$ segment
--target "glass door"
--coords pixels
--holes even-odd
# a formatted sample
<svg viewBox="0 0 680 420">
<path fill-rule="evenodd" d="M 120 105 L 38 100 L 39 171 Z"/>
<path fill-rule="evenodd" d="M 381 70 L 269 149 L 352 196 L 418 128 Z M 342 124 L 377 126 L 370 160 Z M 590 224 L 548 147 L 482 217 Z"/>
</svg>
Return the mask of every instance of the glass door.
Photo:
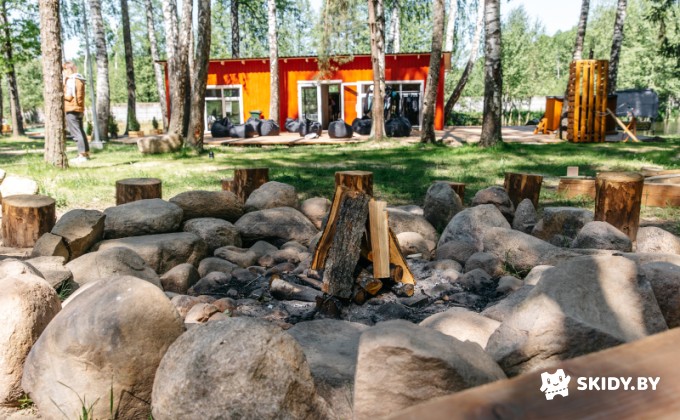
<svg viewBox="0 0 680 420">
<path fill-rule="evenodd" d="M 315 121 L 320 122 L 319 115 L 319 102 L 318 87 L 314 85 L 312 86 L 300 86 L 301 104 L 301 108 L 300 113 L 301 117 L 305 117 L 306 119 Z"/>
</svg>

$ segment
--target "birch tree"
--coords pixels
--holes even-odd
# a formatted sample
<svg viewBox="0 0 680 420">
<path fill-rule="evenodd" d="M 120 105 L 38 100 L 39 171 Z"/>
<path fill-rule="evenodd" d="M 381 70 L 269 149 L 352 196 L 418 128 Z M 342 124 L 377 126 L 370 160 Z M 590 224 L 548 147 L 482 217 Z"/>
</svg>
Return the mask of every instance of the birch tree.
<svg viewBox="0 0 680 420">
<path fill-rule="evenodd" d="M 488 147 L 502 141 L 501 127 L 503 82 L 502 78 L 501 53 L 500 0 L 485 0 L 485 55 L 484 78 L 484 105 L 482 129 L 480 143 L 481 147 Z"/>
<path fill-rule="evenodd" d="M 375 139 L 381 139 L 385 136 L 384 101 L 386 89 L 385 78 L 385 24 L 383 0 L 369 0 L 368 9 L 368 17 L 370 33 L 371 59 L 373 74 L 373 89 L 372 122 L 371 137 Z"/>
<path fill-rule="evenodd" d="M 432 42 L 430 60 L 425 92 L 423 108 L 423 127 L 421 127 L 421 142 L 430 142 L 434 143 L 436 141 L 434 125 L 436 106 L 436 101 L 441 68 L 442 48 L 445 25 L 444 21 L 445 11 L 444 0 L 433 0 L 433 23 Z"/>
<path fill-rule="evenodd" d="M 124 48 L 126 70 L 127 92 L 127 120 L 125 132 L 132 131 L 139 131 L 139 126 L 136 116 L 136 96 L 135 73 L 134 68 L 132 43 L 130 29 L 130 23 L 127 0 L 120 0 Z"/>
<path fill-rule="evenodd" d="M 449 11 L 447 19 L 446 30 L 446 37 L 444 46 L 444 50 L 449 52 L 453 51 L 455 37 L 457 16 L 458 12 L 458 0 L 449 0 Z M 478 0 L 481 2 L 482 0 Z"/>
<path fill-rule="evenodd" d="M 270 101 L 269 118 L 272 119 L 278 123 L 280 114 L 279 76 L 278 63 L 278 42 L 277 19 L 276 15 L 277 11 L 276 0 L 268 0 L 268 29 L 269 45 L 270 67 Z"/>
<path fill-rule="evenodd" d="M 90 12 L 95 44 L 95 54 L 97 70 L 96 83 L 96 104 L 97 114 L 96 118 L 99 129 L 100 136 L 100 140 L 104 141 L 108 140 L 108 123 L 110 112 L 110 100 L 109 67 L 106 37 L 105 29 L 102 16 L 101 0 L 88 0 L 88 4 Z"/>
<path fill-rule="evenodd" d="M 147 32 L 153 63 L 154 73 L 162 115 L 163 126 L 166 130 L 168 127 L 168 115 L 165 84 L 162 65 L 158 62 L 160 58 L 154 20 L 154 10 L 152 0 L 145 0 L 145 12 L 146 16 Z"/>
<path fill-rule="evenodd" d="M 621 47 L 624 37 L 624 27 L 626 15 L 627 4 L 627 0 L 618 0 L 612 42 L 610 57 L 608 80 L 608 93 L 612 94 L 616 93 L 618 73 L 618 69 Z"/>
<path fill-rule="evenodd" d="M 575 41 L 573 56 L 573 60 L 580 60 L 582 56 L 587 26 L 589 11 L 590 0 L 582 0 L 581 9 L 579 20 L 577 28 L 577 33 Z"/>
</svg>

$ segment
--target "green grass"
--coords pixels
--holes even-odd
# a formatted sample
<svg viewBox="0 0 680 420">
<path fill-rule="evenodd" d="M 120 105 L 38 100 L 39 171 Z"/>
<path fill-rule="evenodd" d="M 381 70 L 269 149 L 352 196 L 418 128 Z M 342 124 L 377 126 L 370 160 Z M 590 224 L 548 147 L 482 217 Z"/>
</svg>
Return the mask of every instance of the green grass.
<svg viewBox="0 0 680 420">
<path fill-rule="evenodd" d="M 434 145 L 406 144 L 390 141 L 338 146 L 269 147 L 234 148 L 215 147 L 215 160 L 186 149 L 176 154 L 148 156 L 139 154 L 135 145 L 108 144 L 104 151 L 95 151 L 91 162 L 65 170 L 59 170 L 44 163 L 42 156 L 43 141 L 20 139 L 0 139 L 0 167 L 10 174 L 29 176 L 39 182 L 41 193 L 54 197 L 60 210 L 75 208 L 92 208 L 103 209 L 114 204 L 115 180 L 132 177 L 157 177 L 163 181 L 163 197 L 167 199 L 181 192 L 196 189 L 220 189 L 220 178 L 231 178 L 233 167 L 270 167 L 270 179 L 295 185 L 302 199 L 317 196 L 332 197 L 334 171 L 351 169 L 373 171 L 375 196 L 386 201 L 391 205 L 422 204 L 427 187 L 436 179 L 466 182 L 466 201 L 470 200 L 476 191 L 491 185 L 502 185 L 505 171 L 538 173 L 546 176 L 540 198 L 542 205 L 566 205 L 593 206 L 588 200 L 564 200 L 554 192 L 560 176 L 565 175 L 567 166 L 579 166 L 581 175 L 594 175 L 600 170 L 639 170 L 642 166 L 658 165 L 668 168 L 680 168 L 680 138 L 667 138 L 665 142 L 654 143 L 596 144 L 573 144 L 567 143 L 540 145 L 504 144 L 487 150 L 471 145 L 456 148 Z M 680 232 L 680 209 L 661 209 L 645 208 L 642 217 L 665 222 L 673 231 Z"/>
</svg>

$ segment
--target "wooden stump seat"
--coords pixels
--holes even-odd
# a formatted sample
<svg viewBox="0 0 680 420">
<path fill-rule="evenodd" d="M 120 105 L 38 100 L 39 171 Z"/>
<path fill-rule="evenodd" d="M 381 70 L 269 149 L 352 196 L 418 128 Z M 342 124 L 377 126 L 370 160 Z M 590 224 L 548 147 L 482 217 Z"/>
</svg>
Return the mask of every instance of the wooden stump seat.
<svg viewBox="0 0 680 420">
<path fill-rule="evenodd" d="M 2 207 L 2 228 L 3 242 L 4 246 L 11 247 L 24 248 L 33 247 L 39 238 L 45 233 L 49 233 L 56 223 L 55 200 L 47 196 L 41 195 L 14 195 L 3 198 Z"/>
<path fill-rule="evenodd" d="M 116 205 L 119 205 L 140 200 L 147 199 L 162 198 L 162 180 L 155 178 L 129 178 L 116 181 Z"/>
</svg>

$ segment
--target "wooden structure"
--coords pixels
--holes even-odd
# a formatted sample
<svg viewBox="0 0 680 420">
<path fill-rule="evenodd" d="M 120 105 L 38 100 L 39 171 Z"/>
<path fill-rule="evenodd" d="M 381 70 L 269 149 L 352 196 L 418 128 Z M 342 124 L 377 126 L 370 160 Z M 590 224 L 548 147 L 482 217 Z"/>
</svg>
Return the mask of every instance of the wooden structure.
<svg viewBox="0 0 680 420">
<path fill-rule="evenodd" d="M 373 173 L 363 171 L 345 171 L 335 173 L 336 189 L 329 215 L 313 257 L 311 269 L 315 271 L 323 270 L 322 291 L 330 296 L 345 300 L 351 299 L 360 304 L 364 302 L 368 295 L 374 295 L 380 291 L 386 281 L 396 282 L 399 290 L 405 295 L 413 295 L 415 280 L 402 254 L 396 237 L 389 227 L 385 202 L 376 201 L 372 198 L 373 186 Z M 364 268 L 372 266 L 372 276 L 364 274 Z"/>
<path fill-rule="evenodd" d="M 9 247 L 25 248 L 33 247 L 39 238 L 44 234 L 50 232 L 56 223 L 55 200 L 49 197 L 41 195 L 13 195 L 4 198 L 2 202 L 2 233 L 4 246 Z"/>
<path fill-rule="evenodd" d="M 506 173 L 505 178 L 504 187 L 515 207 L 523 200 L 527 198 L 531 200 L 535 209 L 537 209 L 539 200 L 543 177 L 544 176 L 519 173 Z"/>
<path fill-rule="evenodd" d="M 147 199 L 162 198 L 162 180 L 155 178 L 129 178 L 116 181 L 116 205 L 119 205 L 140 200 Z"/>
<path fill-rule="evenodd" d="M 395 420 L 449 420 L 477 419 L 481 420 L 514 419 L 582 419 L 589 418 L 608 419 L 676 419 L 680 410 L 680 365 L 676 363 L 680 329 L 676 328 L 640 340 L 569 360 L 562 361 L 550 368 L 541 369 L 507 380 L 502 380 L 432 400 L 409 408 L 388 418 Z M 632 386 L 638 387 L 637 378 L 661 378 L 654 392 L 648 380 L 648 389 L 624 389 L 622 385 L 617 390 L 599 391 L 578 390 L 578 378 L 599 378 L 608 377 L 633 378 Z M 563 369 L 571 378 L 568 385 L 569 396 L 565 397 L 557 395 L 548 401 L 540 389 L 542 383 L 541 372 L 553 373 L 558 369 Z"/>
<path fill-rule="evenodd" d="M 269 168 L 242 168 L 238 169 L 234 169 L 234 179 L 221 179 L 222 190 L 232 192 L 244 203 L 253 191 L 269 181 Z"/>
<path fill-rule="evenodd" d="M 596 191 L 594 220 L 607 222 L 626 234 L 632 241 L 636 240 L 638 230 L 644 178 L 641 174 L 633 172 L 606 172 L 596 175 Z"/>
<path fill-rule="evenodd" d="M 644 206 L 657 207 L 680 207 L 680 185 L 668 183 L 659 183 L 645 182 L 642 191 L 642 203 Z"/>
<path fill-rule="evenodd" d="M 573 142 L 604 142 L 606 133 L 607 90 L 608 72 L 609 63 L 605 60 L 575 60 L 570 65 L 570 72 L 568 88 L 568 141 Z"/>
<path fill-rule="evenodd" d="M 572 177 L 566 176 L 568 177 L 561 177 L 559 183 L 557 190 L 557 193 L 562 195 L 566 198 L 574 198 L 580 196 L 588 197 L 594 200 L 596 195 L 595 182 L 594 178 L 580 176 Z"/>
<path fill-rule="evenodd" d="M 559 129 L 561 121 L 561 116 L 564 99 L 560 97 L 546 97 L 546 108 L 544 116 L 536 127 L 534 134 L 542 133 L 543 134 L 550 134 Z"/>
<path fill-rule="evenodd" d="M 627 135 L 623 142 L 627 142 L 630 138 L 634 142 L 641 142 L 636 136 L 637 132 L 637 120 L 634 116 L 631 118 L 631 122 L 627 125 L 622 122 L 610 109 L 605 110 L 609 116 L 620 126 Z"/>
</svg>

